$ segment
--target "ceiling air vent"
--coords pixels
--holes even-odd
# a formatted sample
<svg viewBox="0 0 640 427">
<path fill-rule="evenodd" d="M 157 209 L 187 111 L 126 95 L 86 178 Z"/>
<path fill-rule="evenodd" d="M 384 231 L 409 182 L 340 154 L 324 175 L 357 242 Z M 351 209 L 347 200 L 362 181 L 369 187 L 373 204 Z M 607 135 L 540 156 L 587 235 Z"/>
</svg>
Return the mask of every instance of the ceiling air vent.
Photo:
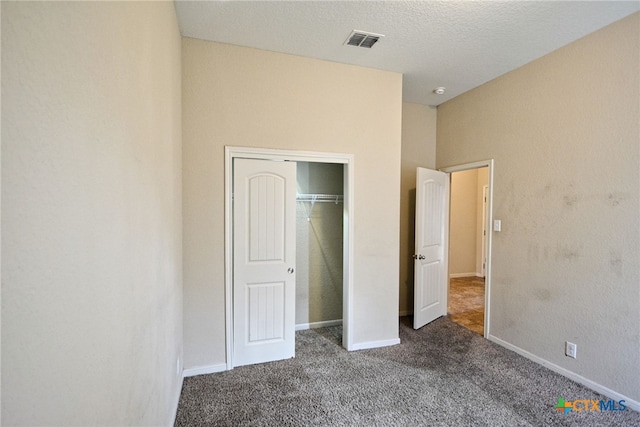
<svg viewBox="0 0 640 427">
<path fill-rule="evenodd" d="M 347 39 L 344 44 L 347 45 L 360 47 L 367 48 L 371 48 L 380 38 L 384 37 L 384 35 L 355 30 L 354 30 Z"/>
</svg>

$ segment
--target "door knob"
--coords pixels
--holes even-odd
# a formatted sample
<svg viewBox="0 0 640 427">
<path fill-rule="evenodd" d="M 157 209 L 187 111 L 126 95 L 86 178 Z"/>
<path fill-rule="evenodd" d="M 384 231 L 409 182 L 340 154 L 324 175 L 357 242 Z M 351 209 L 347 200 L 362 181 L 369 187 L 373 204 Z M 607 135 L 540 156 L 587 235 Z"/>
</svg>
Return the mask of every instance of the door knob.
<svg viewBox="0 0 640 427">
<path fill-rule="evenodd" d="M 292 267 L 288 268 L 287 272 L 290 274 L 293 274 L 294 272 L 294 268 L 290 268 Z"/>
<path fill-rule="evenodd" d="M 421 260 L 425 259 L 425 256 L 421 254 L 415 254 L 412 256 L 414 260 L 415 259 Z"/>
</svg>

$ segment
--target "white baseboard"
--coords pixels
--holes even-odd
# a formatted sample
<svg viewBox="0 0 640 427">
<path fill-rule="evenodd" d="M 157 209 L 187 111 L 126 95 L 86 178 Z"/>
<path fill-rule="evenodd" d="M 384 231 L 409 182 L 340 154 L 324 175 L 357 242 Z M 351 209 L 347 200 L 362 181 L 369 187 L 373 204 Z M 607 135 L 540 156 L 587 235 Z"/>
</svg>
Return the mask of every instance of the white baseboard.
<svg viewBox="0 0 640 427">
<path fill-rule="evenodd" d="M 183 378 L 192 376 L 222 372 L 227 370 L 227 365 L 223 363 L 224 364 L 210 365 L 197 367 L 183 370 Z"/>
<path fill-rule="evenodd" d="M 336 320 L 332 320 L 315 322 L 309 323 L 299 324 L 295 326 L 295 330 L 298 331 L 311 329 L 342 325 L 342 319 L 338 319 Z"/>
<path fill-rule="evenodd" d="M 359 343 L 354 344 L 349 350 L 350 351 L 369 349 L 390 346 L 400 344 L 400 339 L 396 337 L 396 339 L 376 341 L 369 342 Z"/>
<path fill-rule="evenodd" d="M 475 272 L 469 272 L 467 273 L 453 273 L 448 276 L 451 278 L 455 278 L 474 277 L 478 277 L 478 274 Z"/>
<path fill-rule="evenodd" d="M 604 386 L 597 383 L 569 370 L 559 366 L 518 347 L 500 339 L 490 334 L 487 339 L 518 354 L 576 382 L 581 384 L 596 392 L 616 401 L 624 400 L 627 407 L 640 412 L 640 403 Z"/>
</svg>

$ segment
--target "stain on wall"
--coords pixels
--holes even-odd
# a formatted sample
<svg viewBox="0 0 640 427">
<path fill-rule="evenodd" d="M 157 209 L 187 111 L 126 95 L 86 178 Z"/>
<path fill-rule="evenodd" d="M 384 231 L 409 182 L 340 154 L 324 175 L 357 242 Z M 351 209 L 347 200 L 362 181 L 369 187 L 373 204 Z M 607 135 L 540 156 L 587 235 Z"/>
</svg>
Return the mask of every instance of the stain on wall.
<svg viewBox="0 0 640 427">
<path fill-rule="evenodd" d="M 494 219 L 502 219 L 502 231 L 493 235 L 490 333 L 503 341 L 636 401 L 640 401 L 640 309 L 640 152 L 638 144 L 640 140 L 640 73 L 640 14 L 637 13 L 439 106 L 437 133 L 437 168 L 490 158 L 494 159 Z M 569 339 L 582 349 L 577 359 L 567 359 L 563 350 L 564 341 Z"/>
</svg>

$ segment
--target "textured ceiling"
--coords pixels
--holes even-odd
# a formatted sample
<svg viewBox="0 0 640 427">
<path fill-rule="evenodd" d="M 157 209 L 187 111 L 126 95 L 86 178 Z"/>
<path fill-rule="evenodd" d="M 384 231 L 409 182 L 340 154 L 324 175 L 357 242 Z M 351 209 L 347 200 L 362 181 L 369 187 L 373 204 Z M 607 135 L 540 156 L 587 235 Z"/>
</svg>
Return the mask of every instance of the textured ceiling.
<svg viewBox="0 0 640 427">
<path fill-rule="evenodd" d="M 529 62 L 639 10 L 640 1 L 443 1 L 177 1 L 175 3 L 182 36 L 190 37 L 399 72 L 404 74 L 403 101 L 429 105 L 437 105 Z M 383 34 L 384 38 L 370 49 L 347 46 L 343 44 L 353 29 Z M 441 85 L 447 88 L 445 95 L 435 95 L 432 90 Z"/>
</svg>

